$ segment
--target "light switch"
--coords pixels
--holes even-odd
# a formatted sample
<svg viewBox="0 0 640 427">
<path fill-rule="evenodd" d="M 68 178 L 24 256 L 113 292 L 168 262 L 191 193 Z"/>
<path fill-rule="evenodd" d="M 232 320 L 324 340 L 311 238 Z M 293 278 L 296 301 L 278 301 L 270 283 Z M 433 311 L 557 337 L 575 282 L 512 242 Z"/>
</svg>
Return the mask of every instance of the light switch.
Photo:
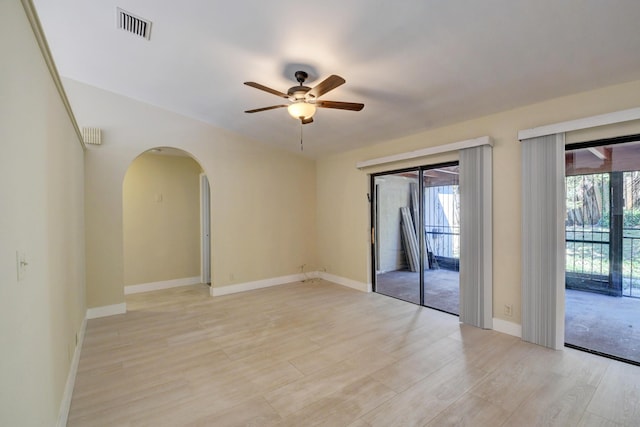
<svg viewBox="0 0 640 427">
<path fill-rule="evenodd" d="M 155 201 L 159 203 L 163 201 L 163 197 L 161 193 L 157 193 L 155 197 Z"/>
<path fill-rule="evenodd" d="M 16 251 L 16 263 L 17 281 L 22 281 L 24 278 L 26 271 L 26 267 L 28 266 L 28 262 L 26 260 L 26 256 L 25 254 L 18 251 Z"/>
</svg>

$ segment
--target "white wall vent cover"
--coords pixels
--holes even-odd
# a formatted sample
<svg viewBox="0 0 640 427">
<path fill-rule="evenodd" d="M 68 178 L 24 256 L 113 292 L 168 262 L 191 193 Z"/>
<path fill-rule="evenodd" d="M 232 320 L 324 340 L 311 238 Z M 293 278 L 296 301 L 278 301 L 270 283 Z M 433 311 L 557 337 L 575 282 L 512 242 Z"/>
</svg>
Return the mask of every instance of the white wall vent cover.
<svg viewBox="0 0 640 427">
<path fill-rule="evenodd" d="M 82 127 L 82 135 L 84 143 L 87 144 L 99 145 L 102 143 L 101 138 L 101 128 L 90 128 Z"/>
<path fill-rule="evenodd" d="M 126 31 L 149 40 L 150 39 L 151 21 L 137 16 L 120 8 L 117 8 L 117 28 L 122 29 Z"/>
</svg>

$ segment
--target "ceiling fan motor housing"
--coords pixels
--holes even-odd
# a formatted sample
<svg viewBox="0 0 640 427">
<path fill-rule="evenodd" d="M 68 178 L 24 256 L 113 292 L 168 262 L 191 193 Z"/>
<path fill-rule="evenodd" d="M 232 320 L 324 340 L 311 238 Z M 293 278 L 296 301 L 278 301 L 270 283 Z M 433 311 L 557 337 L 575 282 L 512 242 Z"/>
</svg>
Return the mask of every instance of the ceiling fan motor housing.
<svg viewBox="0 0 640 427">
<path fill-rule="evenodd" d="M 290 88 L 289 89 L 287 93 L 289 96 L 290 100 L 296 102 L 294 101 L 304 100 L 306 94 L 311 88 L 306 86 L 300 85 L 298 86 L 294 86 Z"/>
<path fill-rule="evenodd" d="M 289 96 L 291 101 L 294 102 L 304 100 L 306 93 L 310 91 L 312 88 L 302 85 L 308 77 L 308 73 L 301 71 L 295 71 L 295 77 L 299 84 L 298 86 L 294 86 L 290 88 L 287 93 Z"/>
</svg>

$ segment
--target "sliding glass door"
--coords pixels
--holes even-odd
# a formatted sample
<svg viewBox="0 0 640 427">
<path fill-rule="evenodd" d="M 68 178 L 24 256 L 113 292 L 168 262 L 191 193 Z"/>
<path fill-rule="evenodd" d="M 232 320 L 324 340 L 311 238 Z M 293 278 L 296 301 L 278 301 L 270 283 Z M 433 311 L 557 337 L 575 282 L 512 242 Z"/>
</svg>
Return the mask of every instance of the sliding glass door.
<svg viewBox="0 0 640 427">
<path fill-rule="evenodd" d="M 458 175 L 457 162 L 432 166 L 427 166 L 373 175 L 371 180 L 372 208 L 372 254 L 374 269 L 374 291 L 410 302 L 455 314 L 459 313 L 459 267 L 460 245 Z"/>
<path fill-rule="evenodd" d="M 566 249 L 565 340 L 567 345 L 640 364 L 640 234 L 640 135 L 632 137 L 621 138 L 599 144 L 591 143 L 566 146 Z"/>
</svg>

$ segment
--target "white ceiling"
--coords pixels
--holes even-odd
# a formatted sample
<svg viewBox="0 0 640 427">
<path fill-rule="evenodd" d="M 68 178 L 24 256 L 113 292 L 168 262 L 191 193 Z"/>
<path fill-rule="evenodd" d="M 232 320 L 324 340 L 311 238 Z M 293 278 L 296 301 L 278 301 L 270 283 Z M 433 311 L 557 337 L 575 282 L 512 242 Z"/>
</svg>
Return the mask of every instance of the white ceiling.
<svg viewBox="0 0 640 427">
<path fill-rule="evenodd" d="M 197 0 L 183 1 L 153 0 L 34 0 L 55 60 L 61 75 L 198 119 L 292 151 L 299 150 L 299 123 L 289 117 L 285 108 L 247 115 L 243 110 L 279 104 L 283 99 L 243 85 L 243 81 L 254 81 L 284 92 L 296 83 L 292 75 L 298 68 L 309 72 L 316 84 L 333 73 L 344 77 L 348 83 L 321 97 L 329 100 L 365 103 L 363 112 L 320 109 L 314 123 L 304 126 L 305 155 L 317 156 L 367 145 L 455 122 L 593 88 L 640 79 L 640 0 L 416 0 L 412 1 L 332 0 L 301 2 L 282 0 Z M 116 6 L 152 21 L 151 40 L 146 41 L 116 28 Z"/>
</svg>

